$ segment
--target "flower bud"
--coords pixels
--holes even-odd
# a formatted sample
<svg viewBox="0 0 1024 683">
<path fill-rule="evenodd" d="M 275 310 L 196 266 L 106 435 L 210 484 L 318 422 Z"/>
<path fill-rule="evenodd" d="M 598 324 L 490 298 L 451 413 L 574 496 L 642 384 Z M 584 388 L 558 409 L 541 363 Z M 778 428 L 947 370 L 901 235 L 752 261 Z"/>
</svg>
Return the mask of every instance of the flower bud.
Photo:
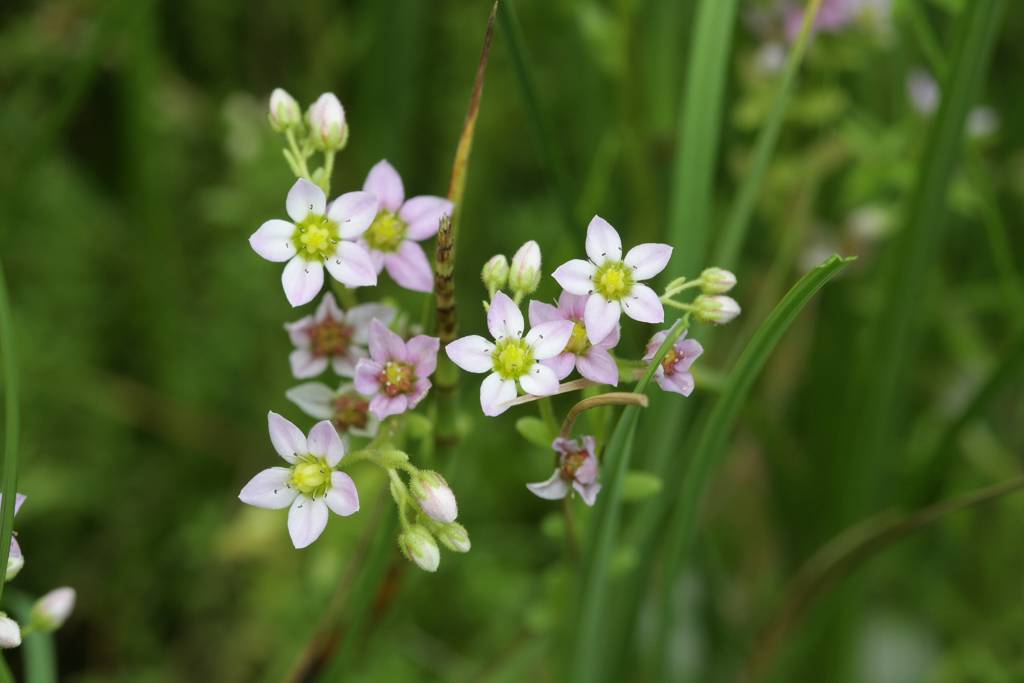
<svg viewBox="0 0 1024 683">
<path fill-rule="evenodd" d="M 509 264 L 505 256 L 500 254 L 494 256 L 486 262 L 482 270 L 482 280 L 491 298 L 493 298 L 494 294 L 505 287 L 507 283 L 509 274 Z"/>
<path fill-rule="evenodd" d="M 513 257 L 511 264 L 508 281 L 510 289 L 519 296 L 528 295 L 535 291 L 539 284 L 541 277 L 541 252 L 539 246 L 535 241 L 531 240 L 522 245 Z"/>
<path fill-rule="evenodd" d="M 347 140 L 348 133 L 343 106 L 333 93 L 324 93 L 308 108 L 307 118 L 311 131 L 311 138 L 319 150 L 337 150 L 342 148 Z"/>
<path fill-rule="evenodd" d="M 437 521 L 444 523 L 452 522 L 456 519 L 458 511 L 455 496 L 445 480 L 439 473 L 432 471 L 421 471 L 411 479 L 409 488 L 411 494 L 425 514 Z"/>
<path fill-rule="evenodd" d="M 301 112 L 297 102 L 285 89 L 275 88 L 271 95 L 269 103 L 269 119 L 271 127 L 277 132 L 283 132 L 301 123 Z"/>
<path fill-rule="evenodd" d="M 74 589 L 69 587 L 60 587 L 49 592 L 36 601 L 31 612 L 30 622 L 33 627 L 42 631 L 52 631 L 60 628 L 70 615 L 74 607 L 76 599 L 76 593 Z"/>
<path fill-rule="evenodd" d="M 427 529 L 420 525 L 413 525 L 399 535 L 398 543 L 401 550 L 405 556 L 416 564 L 422 569 L 429 572 L 437 571 L 440 559 L 439 549 L 433 537 Z"/>
<path fill-rule="evenodd" d="M 10 553 L 6 572 L 5 581 L 11 581 L 20 572 L 24 565 L 24 557 L 20 554 L 14 555 L 16 554 Z"/>
<path fill-rule="evenodd" d="M 460 524 L 453 522 L 442 526 L 438 531 L 438 538 L 445 547 L 452 551 L 463 553 L 470 551 L 471 545 L 467 530 Z"/>
<path fill-rule="evenodd" d="M 739 315 L 741 310 L 737 302 L 732 297 L 717 295 L 713 296 L 701 295 L 694 300 L 693 305 L 696 309 L 696 314 L 699 320 L 715 324 L 724 324 L 729 322 Z"/>
<path fill-rule="evenodd" d="M 704 270 L 701 275 L 701 289 L 704 294 L 723 294 L 731 290 L 735 285 L 737 281 L 736 276 L 730 271 L 716 267 L 712 267 Z"/>
<path fill-rule="evenodd" d="M 0 648 L 9 649 L 18 647 L 21 643 L 21 631 L 18 624 L 4 613 L 0 611 Z"/>
</svg>

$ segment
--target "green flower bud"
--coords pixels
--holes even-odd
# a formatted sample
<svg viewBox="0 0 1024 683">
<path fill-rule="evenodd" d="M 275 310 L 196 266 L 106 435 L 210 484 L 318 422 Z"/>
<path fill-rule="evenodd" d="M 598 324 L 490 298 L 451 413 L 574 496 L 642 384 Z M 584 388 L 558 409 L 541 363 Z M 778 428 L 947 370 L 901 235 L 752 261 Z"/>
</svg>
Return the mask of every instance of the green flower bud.
<svg viewBox="0 0 1024 683">
<path fill-rule="evenodd" d="M 704 270 L 701 275 L 701 289 L 704 294 L 723 294 L 731 290 L 735 285 L 737 281 L 736 276 L 730 271 L 715 267 L 711 267 Z"/>
<path fill-rule="evenodd" d="M 696 309 L 695 314 L 700 321 L 716 324 L 724 324 L 729 322 L 739 315 L 741 310 L 737 302 L 732 297 L 717 295 L 713 296 L 701 295 L 694 300 L 693 305 Z"/>
<path fill-rule="evenodd" d="M 268 116 L 271 127 L 277 132 L 283 132 L 300 124 L 301 120 L 301 112 L 297 101 L 286 91 L 280 88 L 276 88 L 271 95 L 269 103 L 269 112 Z"/>
<path fill-rule="evenodd" d="M 509 271 L 508 284 L 511 290 L 519 297 L 533 293 L 538 286 L 541 278 L 541 252 L 538 244 L 531 240 L 521 246 L 513 257 Z"/>
<path fill-rule="evenodd" d="M 433 537 L 425 527 L 417 524 L 412 526 L 400 534 L 398 540 L 399 547 L 404 555 L 422 569 L 429 572 L 437 571 L 440 559 L 439 549 Z"/>
<path fill-rule="evenodd" d="M 443 525 L 438 531 L 438 538 L 445 547 L 452 551 L 463 553 L 470 551 L 471 545 L 467 530 L 460 524 L 453 522 Z"/>
<path fill-rule="evenodd" d="M 508 280 L 509 272 L 509 265 L 505 256 L 500 254 L 494 256 L 486 262 L 482 270 L 481 278 L 490 295 L 493 299 L 494 294 L 505 287 Z"/>
<path fill-rule="evenodd" d="M 31 612 L 30 623 L 32 627 L 41 631 L 52 631 L 60 628 L 70 615 L 74 607 L 76 599 L 76 593 L 74 589 L 69 587 L 60 587 L 49 592 L 36 601 Z"/>
</svg>

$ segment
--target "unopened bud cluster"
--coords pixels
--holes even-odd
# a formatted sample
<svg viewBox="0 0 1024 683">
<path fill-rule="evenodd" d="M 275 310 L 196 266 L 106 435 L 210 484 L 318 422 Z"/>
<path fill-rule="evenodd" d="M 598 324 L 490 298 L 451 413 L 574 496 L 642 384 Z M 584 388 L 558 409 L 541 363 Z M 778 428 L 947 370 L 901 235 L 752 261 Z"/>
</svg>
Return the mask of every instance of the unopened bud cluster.
<svg viewBox="0 0 1024 683">
<path fill-rule="evenodd" d="M 510 263 L 504 255 L 496 255 L 487 261 L 482 269 L 481 278 L 488 291 L 489 299 L 493 299 L 496 293 L 507 287 L 516 302 L 535 292 L 540 283 L 542 275 L 541 266 L 543 257 L 537 241 L 530 240 L 522 245 L 515 253 Z"/>
<path fill-rule="evenodd" d="M 717 267 L 709 267 L 704 270 L 696 280 L 689 281 L 685 278 L 678 278 L 669 283 L 661 300 L 668 305 L 691 313 L 701 322 L 719 325 L 728 323 L 739 315 L 741 311 L 739 304 L 731 297 L 724 295 L 735 287 L 737 279 L 733 272 Z M 674 297 L 687 290 L 698 286 L 701 293 L 690 303 L 677 301 Z"/>
<path fill-rule="evenodd" d="M 467 530 L 455 520 L 458 514 L 457 501 L 449 485 L 441 474 L 428 470 L 419 470 L 411 465 L 405 465 L 403 469 L 409 474 L 409 484 L 405 484 L 395 471 L 391 477 L 391 492 L 399 507 L 399 513 L 403 523 L 403 529 L 398 537 L 398 544 L 403 555 L 422 569 L 429 572 L 437 571 L 440 561 L 439 542 L 450 551 L 464 553 L 470 550 L 471 545 Z"/>
<path fill-rule="evenodd" d="M 333 165 L 334 155 L 346 146 L 349 134 L 344 108 L 336 95 L 332 93 L 323 93 L 307 108 L 304 116 L 296 99 L 282 88 L 275 88 L 270 97 L 268 109 L 268 119 L 271 127 L 274 131 L 285 135 L 287 146 L 281 151 L 295 176 L 313 181 L 326 192 L 329 188 Z M 310 169 L 309 161 L 317 151 L 324 155 L 324 165 Z"/>
</svg>

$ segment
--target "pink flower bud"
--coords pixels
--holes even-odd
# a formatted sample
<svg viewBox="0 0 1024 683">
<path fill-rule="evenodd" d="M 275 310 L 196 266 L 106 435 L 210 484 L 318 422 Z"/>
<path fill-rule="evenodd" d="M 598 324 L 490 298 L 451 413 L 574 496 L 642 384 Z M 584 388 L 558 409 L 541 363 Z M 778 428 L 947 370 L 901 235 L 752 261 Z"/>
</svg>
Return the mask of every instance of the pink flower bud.
<svg viewBox="0 0 1024 683">
<path fill-rule="evenodd" d="M 301 120 L 301 113 L 297 101 L 286 91 L 280 88 L 275 88 L 271 95 L 269 103 L 269 120 L 272 128 L 278 132 L 282 132 L 299 124 Z"/>
<path fill-rule="evenodd" d="M 410 492 L 425 514 L 437 521 L 444 523 L 449 523 L 455 520 L 458 514 L 456 498 L 444 479 L 439 473 L 431 471 L 421 471 L 410 481 Z"/>
<path fill-rule="evenodd" d="M 337 97 L 332 93 L 324 93 L 310 106 L 307 115 L 313 141 L 321 150 L 339 150 L 347 140 L 347 129 L 343 107 Z"/>
<path fill-rule="evenodd" d="M 522 245 L 513 257 L 509 274 L 508 283 L 511 290 L 520 296 L 530 294 L 535 291 L 539 284 L 541 277 L 541 252 L 538 243 L 532 240 Z"/>
<path fill-rule="evenodd" d="M 43 631 L 51 631 L 60 628 L 70 615 L 74 607 L 76 599 L 76 593 L 74 589 L 69 587 L 60 587 L 49 592 L 40 598 L 32 608 L 31 617 L 31 624 L 36 628 Z"/>
<path fill-rule="evenodd" d="M 693 304 L 696 308 L 696 315 L 701 321 L 716 324 L 724 324 L 729 322 L 739 315 L 741 310 L 737 302 L 730 297 L 718 295 L 714 296 L 701 295 L 696 298 Z"/>
</svg>

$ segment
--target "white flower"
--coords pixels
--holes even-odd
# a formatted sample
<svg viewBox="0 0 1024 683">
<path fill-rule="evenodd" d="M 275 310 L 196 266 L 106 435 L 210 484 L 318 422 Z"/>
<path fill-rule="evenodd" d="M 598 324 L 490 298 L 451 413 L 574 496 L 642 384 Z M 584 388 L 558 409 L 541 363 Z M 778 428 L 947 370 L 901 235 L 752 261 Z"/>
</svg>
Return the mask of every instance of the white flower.
<svg viewBox="0 0 1024 683">
<path fill-rule="evenodd" d="M 652 278 L 664 269 L 672 255 L 672 247 L 665 244 L 651 243 L 634 246 L 623 258 L 621 240 L 616 230 L 601 217 L 595 215 L 589 225 L 585 245 L 589 260 L 575 259 L 564 264 L 554 271 L 553 277 L 567 291 L 573 294 L 588 296 L 584 318 L 588 338 L 592 344 L 597 344 L 607 337 L 615 327 L 622 313 L 637 321 L 656 324 L 664 321 L 664 308 L 656 293 L 641 282 Z"/>
<path fill-rule="evenodd" d="M 288 463 L 290 467 L 271 467 L 260 472 L 248 482 L 239 494 L 240 501 L 264 509 L 282 509 L 289 506 L 288 527 L 293 545 L 297 548 L 304 548 L 316 540 L 326 527 L 329 510 L 344 517 L 359 511 L 359 497 L 354 483 L 347 473 L 333 470 L 344 457 L 344 447 L 338 433 L 329 421 L 321 421 L 312 428 L 307 438 L 293 423 L 273 412 L 268 412 L 268 420 L 271 441 L 278 454 Z"/>
<path fill-rule="evenodd" d="M 395 316 L 395 310 L 389 306 L 371 303 L 354 306 L 347 311 L 341 311 L 332 293 L 326 293 L 315 313 L 284 326 L 295 348 L 289 357 L 292 373 L 298 380 L 319 375 L 330 365 L 338 376 L 354 377 L 357 360 L 367 357 L 370 324 L 374 318 L 389 326 Z"/>
<path fill-rule="evenodd" d="M 525 393 L 541 396 L 551 395 L 557 391 L 559 382 L 554 370 L 539 362 L 559 355 L 568 343 L 573 329 L 573 322 L 568 320 L 554 320 L 536 326 L 523 338 L 525 324 L 521 311 L 505 293 L 499 291 L 492 300 L 487 316 L 488 329 L 496 342 L 491 342 L 477 335 L 463 337 L 448 344 L 445 350 L 451 360 L 465 371 L 476 373 L 491 372 L 482 383 L 480 392 L 481 406 L 485 415 L 494 416 L 504 412 L 517 394 L 517 383 Z"/>
</svg>

